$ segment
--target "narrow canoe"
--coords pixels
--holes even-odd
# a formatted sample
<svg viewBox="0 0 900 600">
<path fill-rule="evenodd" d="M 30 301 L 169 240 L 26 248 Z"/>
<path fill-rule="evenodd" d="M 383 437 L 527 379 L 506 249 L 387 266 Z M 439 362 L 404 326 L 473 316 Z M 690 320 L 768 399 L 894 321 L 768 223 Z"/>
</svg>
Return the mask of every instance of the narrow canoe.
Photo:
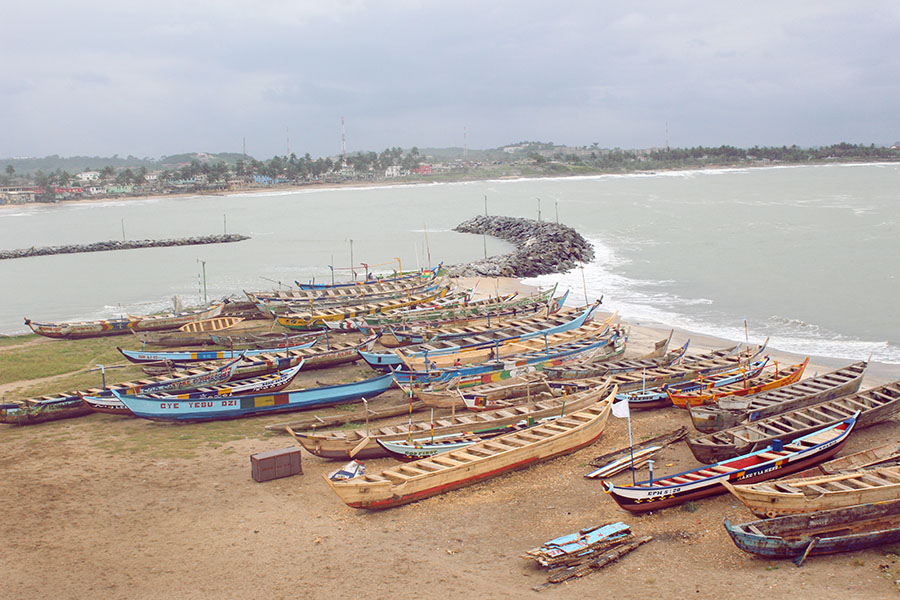
<svg viewBox="0 0 900 600">
<path fill-rule="evenodd" d="M 227 330 L 244 321 L 243 317 L 220 316 L 212 318 L 195 321 L 182 326 L 175 330 L 137 332 L 133 333 L 142 343 L 163 346 L 178 346 L 211 345 L 215 343 L 210 337 L 211 333 Z"/>
<path fill-rule="evenodd" d="M 809 361 L 809 356 L 801 364 L 791 366 L 786 369 L 780 369 L 776 361 L 772 372 L 764 375 L 753 385 L 744 385 L 736 384 L 732 387 L 721 388 L 709 393 L 703 390 L 687 393 L 669 393 L 669 398 L 676 407 L 683 408 L 712 403 L 731 396 L 746 396 L 759 393 L 793 384 L 800 380 Z"/>
<path fill-rule="evenodd" d="M 900 466 L 862 470 L 850 473 L 804 478 L 792 478 L 749 485 L 734 485 L 723 481 L 725 487 L 757 516 L 767 518 L 790 514 L 797 514 L 844 507 L 857 504 L 887 501 L 900 498 Z"/>
<path fill-rule="evenodd" d="M 358 399 L 375 397 L 388 389 L 393 381 L 388 374 L 353 383 L 292 390 L 271 394 L 260 394 L 182 401 L 167 401 L 144 396 L 133 396 L 114 393 L 136 416 L 153 420 L 174 421 L 193 421 L 231 419 L 270 413 L 294 411 L 331 405 Z"/>
<path fill-rule="evenodd" d="M 500 436 L 457 450 L 389 468 L 379 473 L 367 473 L 351 479 L 334 481 L 324 476 L 327 483 L 346 504 L 354 508 L 384 509 L 416 501 L 479 482 L 502 473 L 524 468 L 559 456 L 568 454 L 591 444 L 601 436 L 607 422 L 615 390 L 611 391 L 605 398 L 586 408 L 555 420 L 529 429 Z"/>
<path fill-rule="evenodd" d="M 843 446 L 853 429 L 857 417 L 854 416 L 839 423 L 825 427 L 785 445 L 774 444 L 761 450 L 687 471 L 628 486 L 620 486 L 608 481 L 603 481 L 604 490 L 624 509 L 634 512 L 644 512 L 670 507 L 687 501 L 727 492 L 721 484 L 724 480 L 733 483 L 754 483 L 794 473 L 831 457 Z"/>
<path fill-rule="evenodd" d="M 582 409 L 602 399 L 608 393 L 608 388 L 598 388 L 561 398 L 555 398 L 498 410 L 441 417 L 431 421 L 414 421 L 410 423 L 376 428 L 303 433 L 288 429 L 294 440 L 311 453 L 324 458 L 345 460 L 349 458 L 373 458 L 387 455 L 377 440 L 395 441 L 430 435 L 450 435 L 480 429 L 504 426 L 529 418 L 537 420 L 550 416 L 568 414 Z"/>
<path fill-rule="evenodd" d="M 808 556 L 859 550 L 900 541 L 900 498 L 890 501 L 857 505 L 796 515 L 790 515 L 733 525 L 726 519 L 724 525 L 736 546 L 742 550 L 768 558 L 794 558 L 800 563 Z"/>
<path fill-rule="evenodd" d="M 690 408 L 692 422 L 697 430 L 706 433 L 717 431 L 735 426 L 744 421 L 756 421 L 766 417 L 857 392 L 862 382 L 867 364 L 864 360 L 831 372 L 815 376 L 781 388 L 749 396 L 724 398 L 711 405 Z"/>
<path fill-rule="evenodd" d="M 412 272 L 399 273 L 391 276 L 382 276 L 376 275 L 368 277 L 361 281 L 357 281 L 341 283 L 316 283 L 313 281 L 307 283 L 295 281 L 295 284 L 302 290 L 319 290 L 363 286 L 367 286 L 382 283 L 390 283 L 420 278 L 425 278 L 437 275 L 442 268 L 443 262 L 434 267 Z M 367 269 L 363 264 L 359 270 Z"/>
<path fill-rule="evenodd" d="M 267 354 L 304 350 L 313 346 L 319 338 L 312 339 L 287 348 L 208 350 L 143 351 L 125 350 L 119 347 L 116 348 L 126 359 L 133 363 L 141 364 L 146 363 L 184 363 L 223 360 L 245 357 L 252 357 Z"/>
<path fill-rule="evenodd" d="M 900 380 L 880 387 L 874 388 L 849 396 L 838 398 L 713 433 L 690 437 L 687 442 L 694 456 L 701 462 L 710 462 L 736 456 L 765 446 L 776 440 L 786 442 L 822 427 L 844 420 L 859 411 L 856 427 L 861 429 L 894 416 L 900 411 Z"/>
<path fill-rule="evenodd" d="M 208 308 L 156 315 L 140 316 L 129 316 L 137 321 L 132 326 L 133 331 L 154 331 L 176 329 L 183 326 L 198 320 L 209 319 L 218 316 L 222 311 L 224 307 L 224 303 L 219 303 Z"/>
</svg>

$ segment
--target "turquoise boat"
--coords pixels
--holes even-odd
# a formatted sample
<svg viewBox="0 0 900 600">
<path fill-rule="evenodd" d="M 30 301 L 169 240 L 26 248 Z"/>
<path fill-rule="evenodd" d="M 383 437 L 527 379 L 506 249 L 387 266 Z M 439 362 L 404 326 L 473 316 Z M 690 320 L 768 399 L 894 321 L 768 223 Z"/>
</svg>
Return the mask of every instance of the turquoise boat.
<svg viewBox="0 0 900 600">
<path fill-rule="evenodd" d="M 372 398 L 386 391 L 392 385 L 392 375 L 388 373 L 371 379 L 352 383 L 286 391 L 277 393 L 245 395 L 194 400 L 166 400 L 144 396 L 126 395 L 113 391 L 114 395 L 136 416 L 152 420 L 169 421 L 201 421 L 231 419 L 257 415 L 311 409 L 366 398 Z"/>
<path fill-rule="evenodd" d="M 149 363 L 166 362 L 181 363 L 210 361 L 259 356 L 265 354 L 274 354 L 310 348 L 318 341 L 318 337 L 309 341 L 291 346 L 274 348 L 234 350 L 184 351 L 169 351 L 151 352 L 124 350 L 119 347 L 116 349 L 132 363 Z"/>
</svg>

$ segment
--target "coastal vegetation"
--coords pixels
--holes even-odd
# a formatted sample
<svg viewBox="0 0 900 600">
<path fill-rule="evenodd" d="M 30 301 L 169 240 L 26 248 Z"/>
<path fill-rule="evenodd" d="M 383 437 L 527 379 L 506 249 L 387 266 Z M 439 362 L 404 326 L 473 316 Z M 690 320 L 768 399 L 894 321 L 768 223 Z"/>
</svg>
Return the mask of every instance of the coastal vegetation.
<svg viewBox="0 0 900 600">
<path fill-rule="evenodd" d="M 299 156 L 295 153 L 263 160 L 236 153 L 211 154 L 205 153 L 183 154 L 154 159 L 133 157 L 70 157 L 23 158 L 0 160 L 0 202 L 52 202 L 63 199 L 181 193 L 211 193 L 292 185 L 389 181 L 448 181 L 505 177 L 562 176 L 718 167 L 741 167 L 839 162 L 888 162 L 900 160 L 900 145 L 882 146 L 843 143 L 813 148 L 795 146 L 738 148 L 733 146 L 678 148 L 658 148 L 631 150 L 601 148 L 599 143 L 576 147 L 525 141 L 495 149 L 475 150 L 463 148 L 419 149 L 388 148 L 381 152 L 356 152 L 345 156 L 312 158 L 309 153 Z"/>
</svg>

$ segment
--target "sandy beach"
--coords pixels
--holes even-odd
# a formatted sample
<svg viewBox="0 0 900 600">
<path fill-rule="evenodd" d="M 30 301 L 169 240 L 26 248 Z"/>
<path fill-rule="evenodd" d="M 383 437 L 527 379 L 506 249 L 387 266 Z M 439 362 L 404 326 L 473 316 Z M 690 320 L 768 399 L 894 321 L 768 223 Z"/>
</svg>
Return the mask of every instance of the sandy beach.
<svg viewBox="0 0 900 600">
<path fill-rule="evenodd" d="M 591 458 L 628 445 L 626 421 L 612 418 L 601 440 L 576 453 L 416 503 L 381 512 L 355 510 L 344 505 L 321 479 L 341 464 L 303 453 L 303 474 L 258 484 L 250 478 L 250 454 L 292 446 L 290 437 L 265 432 L 264 425 L 291 420 L 292 414 L 242 420 L 244 435 L 224 437 L 219 445 L 199 444 L 189 452 L 168 450 L 167 440 L 188 438 L 216 424 L 174 425 L 97 414 L 27 427 L 0 426 L 0 464 L 4 475 L 0 494 L 7 516 L 0 527 L 0 558 L 7 597 L 111 598 L 417 598 L 426 595 L 460 598 L 519 598 L 539 595 L 531 589 L 546 580 L 546 574 L 520 555 L 545 541 L 593 525 L 622 520 L 638 535 L 653 535 L 655 540 L 599 572 L 540 593 L 547 598 L 614 596 L 618 598 L 896 598 L 900 571 L 895 547 L 814 558 L 798 569 L 788 561 L 769 562 L 744 553 L 734 546 L 721 525 L 724 518 L 739 522 L 753 520 L 751 513 L 728 494 L 698 501 L 695 512 L 676 507 L 638 517 L 621 510 L 602 490 L 599 481 L 584 478 Z M 670 408 L 632 413 L 635 442 L 690 424 L 688 412 Z M 629 322 L 628 357 L 643 354 L 670 331 L 656 323 Z M 892 421 L 853 433 L 844 454 L 898 439 L 898 422 Z M 698 464 L 684 443 L 665 448 L 656 458 L 656 475 L 684 470 Z M 307 374 L 305 382 L 347 381 L 369 375 L 368 367 L 359 365 Z M 690 353 L 735 344 L 675 328 L 672 348 L 691 338 Z M 899 366 L 874 364 L 868 370 L 863 388 L 900 378 Z M 805 376 L 828 371 L 851 362 L 813 356 Z M 479 287 L 492 292 L 526 288 L 513 279 Z M 770 349 L 771 358 L 792 365 L 805 358 Z M 366 460 L 367 468 L 376 471 L 393 463 L 390 459 Z M 401 392 L 393 389 L 378 400 L 396 400 Z M 632 478 L 627 472 L 612 479 L 624 484 Z"/>
</svg>

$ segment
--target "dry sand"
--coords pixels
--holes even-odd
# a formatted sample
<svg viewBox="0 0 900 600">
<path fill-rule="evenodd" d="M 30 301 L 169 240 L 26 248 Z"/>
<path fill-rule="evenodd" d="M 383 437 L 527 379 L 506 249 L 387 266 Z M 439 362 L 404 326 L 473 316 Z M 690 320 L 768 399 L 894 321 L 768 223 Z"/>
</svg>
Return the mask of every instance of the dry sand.
<svg viewBox="0 0 900 600">
<path fill-rule="evenodd" d="M 612 418 L 601 440 L 577 453 L 424 501 L 381 512 L 358 511 L 345 506 L 320 478 L 340 465 L 303 453 L 303 475 L 258 484 L 250 478 L 249 454 L 291 446 L 290 438 L 263 434 L 263 424 L 292 419 L 290 415 L 257 418 L 259 434 L 213 447 L 201 444 L 190 457 L 154 452 L 154 440 L 182 432 L 185 437 L 207 424 L 170 425 L 99 415 L 20 428 L 0 425 L 0 497 L 5 515 L 0 530 L 1 597 L 13 598 L 423 598 L 520 598 L 540 595 L 530 589 L 546 580 L 546 574 L 519 555 L 542 542 L 590 525 L 623 520 L 639 535 L 652 534 L 655 540 L 602 571 L 540 593 L 546 598 L 803 598 L 832 599 L 897 597 L 900 572 L 897 556 L 880 549 L 810 559 L 801 569 L 786 561 L 768 562 L 739 551 L 722 528 L 722 518 L 747 521 L 753 516 L 727 494 L 699 501 L 695 513 L 676 507 L 641 517 L 626 513 L 602 492 L 599 481 L 584 479 L 590 458 L 627 445 L 626 422 Z M 688 413 L 673 408 L 633 413 L 634 439 L 638 441 L 689 423 Z M 845 453 L 898 438 L 898 423 L 893 421 L 853 433 Z M 684 443 L 658 454 L 655 473 L 673 472 L 697 465 Z M 629 356 L 645 352 L 669 331 L 632 323 Z M 883 366 L 867 377 L 864 387 L 900 377 L 895 367 Z M 727 346 L 730 342 L 692 335 L 691 350 Z M 847 362 L 815 358 L 806 373 L 824 372 Z M 330 378 L 363 377 L 367 369 L 358 366 L 329 373 Z M 392 463 L 387 459 L 365 461 L 375 471 Z M 799 358 L 774 351 L 773 358 L 793 363 Z M 146 446 L 127 446 L 135 435 L 144 435 Z M 671 344 L 682 344 L 689 333 L 677 330 Z M 503 290 L 518 283 L 506 281 L 481 292 Z M 627 473 L 614 478 L 623 483 L 631 479 Z"/>
</svg>

